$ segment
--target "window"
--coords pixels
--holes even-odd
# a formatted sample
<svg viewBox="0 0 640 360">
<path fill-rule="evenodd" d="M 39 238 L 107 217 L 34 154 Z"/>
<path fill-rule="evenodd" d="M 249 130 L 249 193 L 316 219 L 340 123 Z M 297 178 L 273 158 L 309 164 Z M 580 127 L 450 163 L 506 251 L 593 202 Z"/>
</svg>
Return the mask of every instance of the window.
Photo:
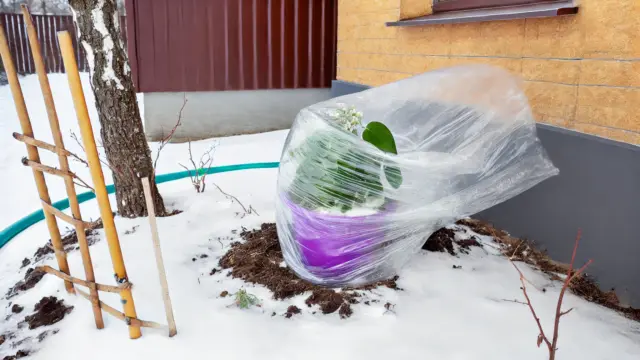
<svg viewBox="0 0 640 360">
<path fill-rule="evenodd" d="M 542 3 L 550 3 L 558 1 L 556 0 L 433 0 L 433 12 L 436 13 L 448 11 L 465 10 L 475 9 L 484 8 L 482 9 L 505 6 L 522 5 Z"/>
</svg>

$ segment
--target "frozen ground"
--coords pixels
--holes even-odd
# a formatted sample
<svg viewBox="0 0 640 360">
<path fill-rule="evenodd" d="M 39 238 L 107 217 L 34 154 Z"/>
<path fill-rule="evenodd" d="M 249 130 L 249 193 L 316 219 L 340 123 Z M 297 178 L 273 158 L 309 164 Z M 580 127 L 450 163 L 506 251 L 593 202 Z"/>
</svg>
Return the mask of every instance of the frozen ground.
<svg viewBox="0 0 640 360">
<path fill-rule="evenodd" d="M 277 170 L 270 169 L 221 174 L 207 178 L 256 209 L 261 216 L 236 217 L 238 207 L 210 186 L 204 194 L 196 194 L 187 179 L 160 185 L 166 204 L 185 212 L 158 221 L 179 335 L 170 339 L 160 330 L 144 330 L 143 339 L 129 340 L 125 325 L 105 314 L 106 328 L 100 331 L 95 329 L 90 306 L 87 301 L 66 294 L 60 279 L 47 276 L 33 289 L 11 300 L 26 307 L 23 315 L 30 313 L 35 303 L 44 296 L 55 295 L 75 306 L 75 310 L 52 328 L 60 328 L 58 334 L 32 346 L 39 350 L 32 355 L 32 359 L 138 359 L 144 357 L 159 359 L 395 359 L 546 359 L 546 348 L 536 348 L 537 329 L 526 306 L 510 300 L 523 300 L 518 275 L 508 262 L 489 246 L 459 258 L 437 253 L 420 252 L 400 274 L 399 286 L 405 291 L 378 289 L 375 295 L 395 304 L 394 312 L 387 312 L 382 304 L 375 306 L 355 305 L 353 317 L 342 321 L 337 314 L 327 315 L 313 314 L 304 304 L 304 295 L 285 301 L 272 301 L 268 290 L 226 277 L 224 272 L 211 276 L 209 272 L 228 248 L 230 240 L 218 242 L 216 238 L 232 236 L 231 231 L 242 226 L 249 228 L 274 220 L 273 202 Z M 568 294 L 564 306 L 576 309 L 562 319 L 558 359 L 640 359 L 640 325 L 608 310 Z M 1 178 L 0 195 L 4 200 L 0 213 L 0 229 L 40 207 L 31 173 L 18 161 L 26 152 L 10 135 L 19 128 L 8 86 L 0 86 L 0 168 Z M 117 218 L 117 225 L 140 319 L 165 322 L 147 220 Z M 286 131 L 220 139 L 214 165 L 278 160 Z M 49 238 L 45 225 L 40 223 L 21 234 L 0 251 L 0 296 L 24 275 L 25 268 L 18 273 L 22 259 L 30 256 Z M 523 265 L 523 270 L 532 283 L 547 289 L 543 294 L 532 287 L 529 291 L 545 329 L 550 332 L 560 285 Z M 68 135 L 77 125 L 64 75 L 51 75 L 51 81 L 67 146 L 72 151 L 80 150 Z M 21 80 L 37 138 L 52 142 L 36 78 L 29 76 Z M 112 270 L 106 244 L 103 240 L 91 248 L 98 282 L 112 285 Z M 160 161 L 159 174 L 182 170 L 177 163 L 187 161 L 186 144 L 166 146 Z M 218 297 L 222 290 L 234 292 L 243 287 L 262 301 L 262 307 L 244 310 L 229 306 L 233 299 Z M 9 301 L 0 298 L 0 334 L 16 328 L 17 315 L 7 319 Z M 48 183 L 52 199 L 56 200 L 66 197 L 62 180 L 51 178 Z M 79 252 L 68 255 L 73 275 L 83 277 Z M 289 319 L 271 314 L 282 314 L 291 303 L 303 309 L 302 314 Z M 89 202 L 82 205 L 84 217 L 97 217 L 96 203 Z M 193 144 L 197 155 L 210 146 L 212 140 Z M 15 353 L 8 342 L 0 346 L 0 357 Z M 72 169 L 88 180 L 88 171 L 75 162 Z M 56 157 L 41 152 L 44 163 L 56 165 Z M 118 308 L 118 297 L 102 295 L 103 300 Z M 98 132 L 97 114 L 91 105 L 94 130 Z M 193 256 L 208 253 L 209 258 L 192 261 Z M 44 262 L 55 266 L 55 260 L 50 258 Z M 19 336 L 38 335 L 39 330 Z"/>
</svg>

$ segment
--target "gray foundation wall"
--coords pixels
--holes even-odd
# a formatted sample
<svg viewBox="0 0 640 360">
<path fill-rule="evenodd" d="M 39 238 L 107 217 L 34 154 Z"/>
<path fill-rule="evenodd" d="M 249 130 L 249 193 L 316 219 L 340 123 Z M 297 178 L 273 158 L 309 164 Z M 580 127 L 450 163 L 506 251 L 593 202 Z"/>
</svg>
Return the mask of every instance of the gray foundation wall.
<svg viewBox="0 0 640 360">
<path fill-rule="evenodd" d="M 330 98 L 330 89 L 287 89 L 283 90 L 227 91 L 219 92 L 185 92 L 145 93 L 143 98 L 145 131 L 150 140 L 157 141 L 170 132 L 176 124 L 180 110 L 186 95 L 187 103 L 182 114 L 182 124 L 177 130 L 173 139 L 177 141 L 193 140 L 221 136 L 255 133 L 289 128 L 298 112 L 305 107 Z"/>
<path fill-rule="evenodd" d="M 594 262 L 586 272 L 595 277 L 603 290 L 614 289 L 623 304 L 640 308 L 640 147 L 560 128 L 538 124 L 538 135 L 552 161 L 560 171 L 560 175 L 549 179 L 520 195 L 474 216 L 487 221 L 517 237 L 526 238 L 535 242 L 539 248 L 547 250 L 550 256 L 557 261 L 569 263 L 577 231 L 582 229 L 582 238 L 576 260 L 579 265 L 591 258 Z M 364 90 L 366 86 L 338 81 L 333 81 L 332 96 L 339 96 Z"/>
</svg>

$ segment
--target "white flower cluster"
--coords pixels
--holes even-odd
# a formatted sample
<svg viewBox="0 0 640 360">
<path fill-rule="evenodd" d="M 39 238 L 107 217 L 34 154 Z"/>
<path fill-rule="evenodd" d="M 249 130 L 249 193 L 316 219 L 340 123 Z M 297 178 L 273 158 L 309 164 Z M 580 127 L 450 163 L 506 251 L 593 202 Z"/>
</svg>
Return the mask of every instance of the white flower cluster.
<svg viewBox="0 0 640 360">
<path fill-rule="evenodd" d="M 335 110 L 332 115 L 331 115 L 338 125 L 345 130 L 352 133 L 357 134 L 357 128 L 362 125 L 363 113 L 352 107 L 348 108 L 340 108 Z"/>
</svg>

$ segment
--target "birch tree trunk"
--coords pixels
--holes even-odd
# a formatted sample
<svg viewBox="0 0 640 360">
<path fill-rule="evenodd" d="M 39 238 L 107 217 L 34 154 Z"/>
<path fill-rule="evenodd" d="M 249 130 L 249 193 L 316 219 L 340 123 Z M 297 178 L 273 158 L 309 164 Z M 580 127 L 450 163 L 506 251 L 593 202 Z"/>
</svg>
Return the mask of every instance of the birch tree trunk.
<svg viewBox="0 0 640 360">
<path fill-rule="evenodd" d="M 90 76 L 101 127 L 101 135 L 108 162 L 113 170 L 113 179 L 116 190 L 117 208 L 120 215 L 126 217 L 147 216 L 145 198 L 140 179 L 146 177 L 151 178 L 152 192 L 156 212 L 161 216 L 166 213 L 162 198 L 159 193 L 156 186 L 150 150 L 144 132 L 128 61 L 127 54 L 120 36 L 119 16 L 115 0 L 69 0 L 73 13 L 79 42 L 85 51 L 90 67 Z"/>
</svg>

